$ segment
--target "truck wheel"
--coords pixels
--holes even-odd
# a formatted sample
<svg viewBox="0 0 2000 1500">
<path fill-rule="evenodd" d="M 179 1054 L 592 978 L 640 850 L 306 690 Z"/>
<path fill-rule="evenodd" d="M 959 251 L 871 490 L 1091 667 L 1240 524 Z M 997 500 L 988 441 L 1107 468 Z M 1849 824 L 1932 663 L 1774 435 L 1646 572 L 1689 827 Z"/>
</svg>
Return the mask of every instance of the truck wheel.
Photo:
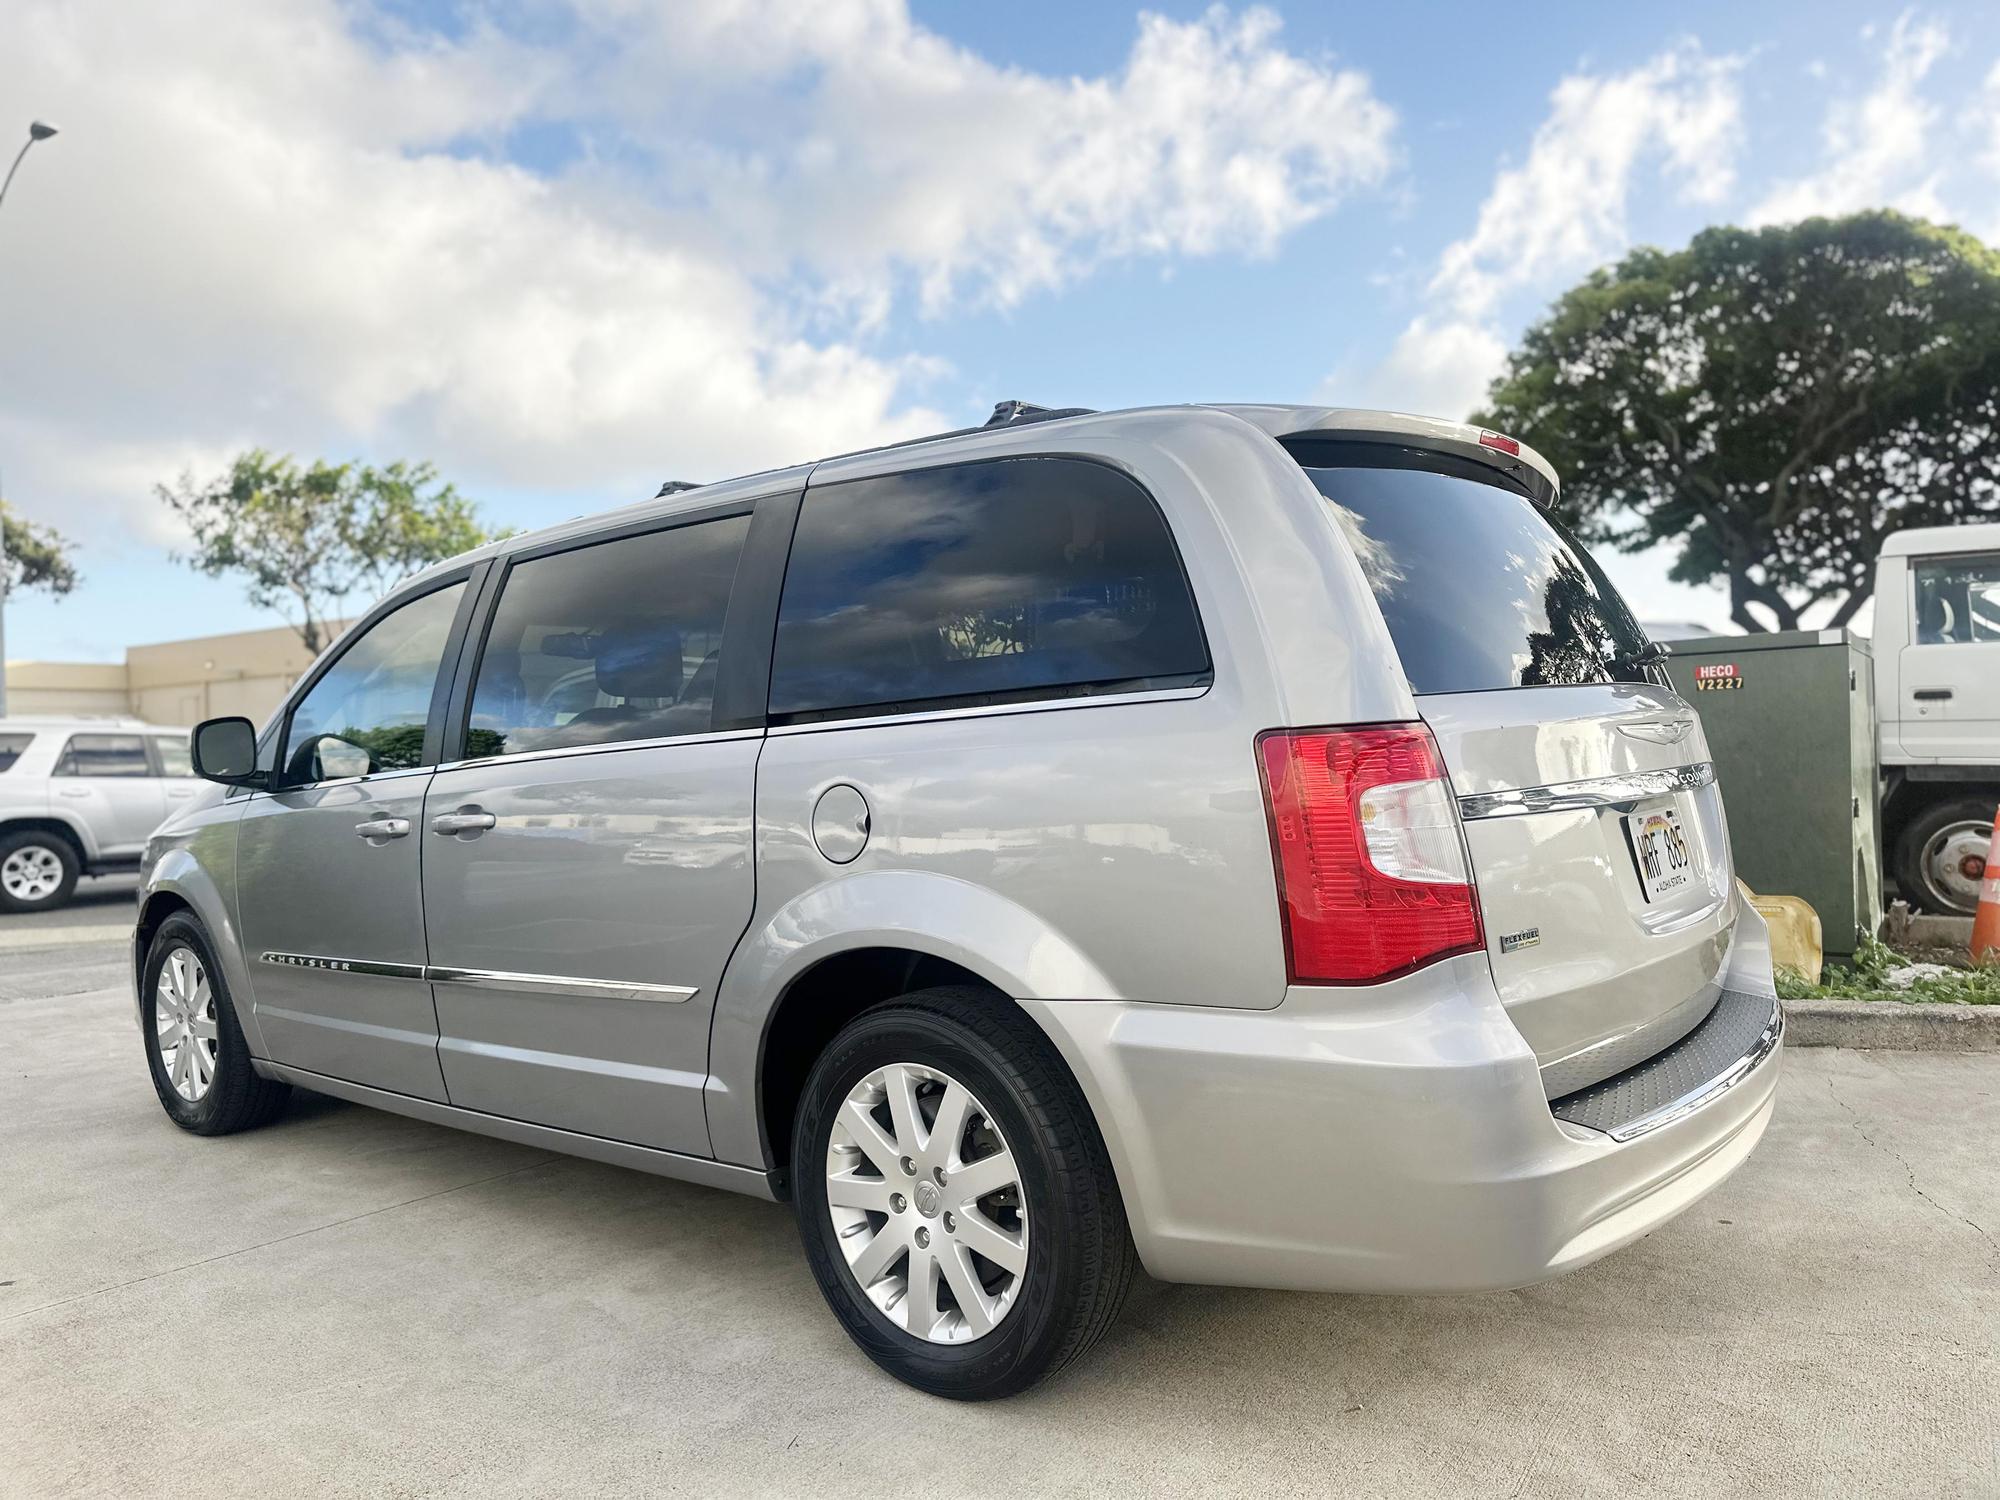
<svg viewBox="0 0 2000 1500">
<path fill-rule="evenodd" d="M 894 1376 L 929 1393 L 962 1400 L 992 1399 L 1021 1392 L 1069 1363 L 1101 1338 L 1122 1305 L 1137 1264 L 1122 1201 L 1098 1127 L 1061 1058 L 1033 1022 L 1004 998 L 968 987 L 941 987 L 865 1012 L 836 1036 L 811 1071 L 796 1119 L 791 1161 L 796 1211 L 809 1263 L 831 1309 L 863 1352 Z"/>
<path fill-rule="evenodd" d="M 75 846 L 63 835 L 32 829 L 26 829 L 0 834 L 0 910 L 15 912 L 45 911 L 61 907 L 69 901 L 81 872 L 81 861 Z"/>
<path fill-rule="evenodd" d="M 1977 907 L 1980 883 L 1994 825 L 1996 798 L 1990 795 L 1955 798 L 1918 810 L 1901 829 L 1895 844 L 1894 873 L 1903 897 L 1918 909 L 1939 914 L 1973 915 Z"/>
</svg>

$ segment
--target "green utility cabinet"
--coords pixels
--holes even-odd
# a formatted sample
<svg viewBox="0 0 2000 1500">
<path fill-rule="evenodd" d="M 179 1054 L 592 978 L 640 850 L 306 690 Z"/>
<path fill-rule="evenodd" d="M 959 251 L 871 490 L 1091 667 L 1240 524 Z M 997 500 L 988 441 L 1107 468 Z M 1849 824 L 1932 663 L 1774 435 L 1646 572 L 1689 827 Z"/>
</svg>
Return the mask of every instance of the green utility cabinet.
<svg viewBox="0 0 2000 1500">
<path fill-rule="evenodd" d="M 1841 629 L 1673 640 L 1666 667 L 1676 691 L 1698 711 L 1717 771 L 1737 874 L 1760 894 L 1800 896 L 1819 913 L 1827 958 L 1850 961 L 1861 936 L 1875 934 L 1881 914 L 1879 771 L 1871 652 L 1868 643 Z"/>
</svg>

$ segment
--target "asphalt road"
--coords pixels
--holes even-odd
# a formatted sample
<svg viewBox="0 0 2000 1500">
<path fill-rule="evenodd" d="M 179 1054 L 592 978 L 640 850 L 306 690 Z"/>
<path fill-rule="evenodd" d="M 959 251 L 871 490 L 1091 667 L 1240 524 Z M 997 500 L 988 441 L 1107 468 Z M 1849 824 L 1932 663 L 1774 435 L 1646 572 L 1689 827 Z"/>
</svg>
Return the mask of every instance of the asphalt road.
<svg viewBox="0 0 2000 1500">
<path fill-rule="evenodd" d="M 300 1096 L 279 1125 L 222 1141 L 194 1140 L 168 1126 L 145 1080 L 118 942 L 73 935 L 120 921 L 122 904 L 77 907 L 43 947 L 0 925 L 0 1495 L 790 1494 L 887 1496 L 1177 1494 L 1995 1496 L 2000 1478 L 2000 1057 L 1793 1051 L 1772 1132 L 1739 1175 L 1672 1225 L 1577 1276 L 1523 1292 L 1454 1299 L 1357 1298 L 1141 1285 L 1107 1343 L 1067 1378 L 1008 1404 L 956 1407 L 899 1387 L 854 1353 L 818 1300 L 785 1209 Z"/>
</svg>

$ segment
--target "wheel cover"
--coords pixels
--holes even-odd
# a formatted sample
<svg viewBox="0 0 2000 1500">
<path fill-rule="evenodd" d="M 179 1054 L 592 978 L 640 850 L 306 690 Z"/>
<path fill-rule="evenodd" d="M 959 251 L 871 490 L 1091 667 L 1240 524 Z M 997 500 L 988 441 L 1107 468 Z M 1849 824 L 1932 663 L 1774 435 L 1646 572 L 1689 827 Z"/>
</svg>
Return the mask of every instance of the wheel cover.
<svg viewBox="0 0 2000 1500">
<path fill-rule="evenodd" d="M 1014 1155 L 983 1105 L 963 1084 L 927 1064 L 894 1063 L 872 1071 L 853 1087 L 833 1122 L 825 1166 L 829 1211 L 838 1246 L 861 1292 L 896 1326 L 931 1343 L 966 1343 L 992 1332 L 1016 1306 L 1027 1268 L 1029 1214 Z"/>
<path fill-rule="evenodd" d="M 171 949 L 162 965 L 156 986 L 155 1038 L 162 1068 L 177 1093 L 187 1102 L 198 1102 L 208 1091 L 214 1079 L 219 1035 L 213 991 L 200 956 L 183 944 Z"/>
<path fill-rule="evenodd" d="M 61 887 L 64 869 L 60 855 L 52 848 L 38 844 L 26 844 L 13 849 L 0 864 L 0 890 L 18 901 L 32 902 L 50 899 Z"/>
<path fill-rule="evenodd" d="M 1918 865 L 1927 902 L 1963 914 L 1972 914 L 1977 908 L 1984 858 L 1991 841 L 1991 824 L 1973 820 L 1950 823 L 1933 834 L 1925 845 Z"/>
</svg>

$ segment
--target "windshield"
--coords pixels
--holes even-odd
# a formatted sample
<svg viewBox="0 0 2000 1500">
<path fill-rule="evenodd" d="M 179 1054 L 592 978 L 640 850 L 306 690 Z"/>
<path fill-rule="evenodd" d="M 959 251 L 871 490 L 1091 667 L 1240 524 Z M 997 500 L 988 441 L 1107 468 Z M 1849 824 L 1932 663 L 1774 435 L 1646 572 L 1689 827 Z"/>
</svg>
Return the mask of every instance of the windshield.
<svg viewBox="0 0 2000 1500">
<path fill-rule="evenodd" d="M 1646 644 L 1643 632 L 1597 564 L 1556 522 L 1521 493 L 1456 472 L 1455 462 L 1440 455 L 1393 448 L 1362 454 L 1360 445 L 1343 444 L 1299 451 L 1308 476 L 1332 505 L 1378 600 L 1413 693 L 1418 694 L 1649 680 L 1637 657 Z"/>
</svg>

